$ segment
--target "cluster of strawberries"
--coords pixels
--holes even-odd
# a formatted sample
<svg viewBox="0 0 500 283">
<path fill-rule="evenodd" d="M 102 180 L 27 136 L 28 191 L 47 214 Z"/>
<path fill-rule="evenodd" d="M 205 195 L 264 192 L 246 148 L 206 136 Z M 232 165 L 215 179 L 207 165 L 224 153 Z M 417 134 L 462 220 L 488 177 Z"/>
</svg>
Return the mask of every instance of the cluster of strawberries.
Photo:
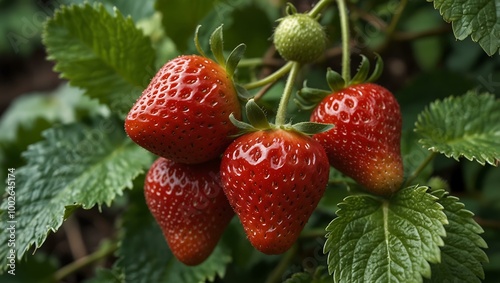
<svg viewBox="0 0 500 283">
<path fill-rule="evenodd" d="M 311 121 L 333 124 L 335 128 L 311 137 L 294 129 L 267 123 L 264 127 L 248 127 L 242 132 L 234 121 L 242 118 L 242 110 L 233 80 L 224 67 L 205 57 L 196 55 L 184 55 L 167 62 L 159 71 L 130 111 L 125 121 L 126 132 L 135 143 L 159 156 L 147 174 L 144 188 L 147 205 L 160 226 L 172 252 L 183 264 L 194 265 L 203 262 L 212 252 L 228 224 L 236 213 L 252 245 L 264 254 L 280 254 L 289 249 L 296 240 L 323 195 L 328 182 L 330 164 L 371 191 L 386 196 L 397 190 L 402 183 L 403 173 L 400 152 L 401 116 L 398 103 L 390 92 L 376 84 L 362 83 L 346 87 L 327 96 L 313 111 Z"/>
</svg>

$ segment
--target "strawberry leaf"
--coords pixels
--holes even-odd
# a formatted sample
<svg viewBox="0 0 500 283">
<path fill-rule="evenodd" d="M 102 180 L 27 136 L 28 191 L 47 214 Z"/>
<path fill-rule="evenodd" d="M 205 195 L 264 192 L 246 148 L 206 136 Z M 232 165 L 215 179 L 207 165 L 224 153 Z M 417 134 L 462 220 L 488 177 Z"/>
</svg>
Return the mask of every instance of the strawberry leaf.
<svg viewBox="0 0 500 283">
<path fill-rule="evenodd" d="M 441 247 L 442 261 L 438 264 L 432 264 L 432 278 L 427 282 L 444 282 L 448 281 L 457 282 L 480 282 L 485 276 L 482 263 L 488 262 L 488 258 L 483 249 L 487 248 L 487 243 L 478 235 L 483 233 L 483 229 L 472 218 L 474 214 L 464 208 L 464 204 L 460 202 L 458 198 L 450 195 L 445 190 L 432 190 L 431 193 L 439 198 L 439 202 L 444 208 L 444 212 L 449 220 L 449 224 L 445 226 L 447 236 L 444 239 L 445 246 Z"/>
<path fill-rule="evenodd" d="M 109 106 L 113 112 L 125 115 L 144 89 L 155 72 L 154 68 L 155 52 L 151 46 L 151 42 L 135 25 L 130 17 L 126 18 L 116 9 L 114 15 L 110 15 L 104 6 L 99 4 L 93 5 L 85 4 L 81 5 L 64 6 L 46 23 L 43 33 L 43 42 L 46 47 L 49 59 L 56 61 L 55 70 L 61 73 L 62 78 L 69 79 L 71 85 L 79 87 L 85 90 L 86 94 Z M 82 28 L 83 24 L 87 28 Z"/>
<path fill-rule="evenodd" d="M 56 232 L 64 221 L 66 209 L 72 210 L 80 206 L 87 209 L 104 204 L 109 205 L 123 190 L 132 186 L 132 180 L 149 166 L 152 161 L 152 157 L 142 149 L 138 147 L 126 138 L 122 123 L 112 119 L 95 120 L 91 125 L 77 123 L 49 129 L 43 132 L 44 140 L 30 146 L 23 156 L 27 159 L 27 165 L 16 170 L 16 209 L 15 213 L 16 227 L 16 249 L 18 258 L 22 258 L 33 244 L 37 248 L 43 244 L 49 232 Z M 8 216 L 7 209 L 7 198 L 0 207 L 0 218 L 5 224 Z M 0 250 L 1 258 L 5 260 L 9 249 L 8 245 L 1 245 Z M 7 243 L 8 233 L 0 233 L 0 241 Z M 1 268 L 5 268 L 7 264 L 2 264 Z"/>
<path fill-rule="evenodd" d="M 426 0 L 434 3 L 434 8 L 438 9 L 443 18 L 447 22 L 452 22 L 453 31 L 456 38 L 462 40 L 471 35 L 472 40 L 479 43 L 486 53 L 491 56 L 500 48 L 500 18 L 498 15 L 499 5 L 497 0 L 462 0 L 458 1 L 452 0 Z"/>
<path fill-rule="evenodd" d="M 120 248 L 118 252 L 120 259 L 117 264 L 117 267 L 124 271 L 125 278 L 125 282 L 143 283 L 150 282 L 165 283 L 172 282 L 181 283 L 204 282 L 213 282 L 217 276 L 224 277 L 226 266 L 232 259 L 229 251 L 218 245 L 210 257 L 204 262 L 198 266 L 190 267 L 184 265 L 175 259 L 168 246 L 160 228 L 153 218 L 146 205 L 143 194 L 142 188 L 132 191 L 130 208 L 125 214 L 122 226 L 123 230 Z"/>
<path fill-rule="evenodd" d="M 283 282 L 284 283 L 333 283 L 331 276 L 328 276 L 327 271 L 325 266 L 320 265 L 319 267 L 314 270 L 314 273 L 306 272 L 302 272 L 293 274 L 292 276 Z"/>
<path fill-rule="evenodd" d="M 214 282 L 217 277 L 223 278 L 225 274 L 227 264 L 231 262 L 232 258 L 229 250 L 218 245 L 206 261 L 197 266 L 191 267 L 184 265 L 177 260 L 173 261 L 165 271 L 166 275 L 166 280 L 162 281 L 166 283 L 173 282 L 185 283 L 198 282 Z"/>
<path fill-rule="evenodd" d="M 471 91 L 460 97 L 451 97 L 433 103 L 419 115 L 416 125 L 416 132 L 421 136 L 420 143 L 426 148 L 434 152 L 438 152 L 457 160 L 462 156 L 469 160 L 475 160 L 483 165 L 487 163 L 495 166 L 500 160 L 500 101 L 496 100 L 494 96 L 490 94 L 478 94 Z"/>
<path fill-rule="evenodd" d="M 398 192 L 390 200 L 378 198 L 370 195 L 358 195 L 348 196 L 339 206 L 337 213 L 338 217 L 327 226 L 327 240 L 324 247 L 324 252 L 328 254 L 328 268 L 336 282 L 420 282 L 422 277 L 431 277 L 431 270 L 429 262 L 436 263 L 440 261 L 440 251 L 439 246 L 444 245 L 441 237 L 446 234 L 443 225 L 447 223 L 446 217 L 442 210 L 442 206 L 437 202 L 438 198 L 426 192 L 429 187 L 417 186 L 404 188 Z"/>
<path fill-rule="evenodd" d="M 119 272 L 117 270 L 113 270 L 100 268 L 96 268 L 95 273 L 95 277 L 84 281 L 84 283 L 120 283 L 124 281 L 122 280 L 121 280 Z"/>
</svg>

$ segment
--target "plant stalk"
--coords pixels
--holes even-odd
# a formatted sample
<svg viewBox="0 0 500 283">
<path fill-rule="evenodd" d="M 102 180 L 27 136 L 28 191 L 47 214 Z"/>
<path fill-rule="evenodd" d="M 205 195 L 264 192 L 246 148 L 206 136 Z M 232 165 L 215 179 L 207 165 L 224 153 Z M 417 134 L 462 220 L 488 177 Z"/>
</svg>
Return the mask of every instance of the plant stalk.
<svg viewBox="0 0 500 283">
<path fill-rule="evenodd" d="M 73 273 L 89 265 L 106 257 L 114 252 L 118 247 L 117 243 L 108 243 L 102 245 L 98 250 L 93 253 L 79 259 L 63 267 L 55 272 L 53 276 L 55 282 L 62 282 L 63 279 Z"/>
<path fill-rule="evenodd" d="M 285 75 L 290 71 L 293 62 L 288 62 L 288 63 L 284 65 L 279 69 L 270 75 L 260 80 L 246 84 L 242 86 L 248 90 L 257 88 L 271 83 L 279 79 Z"/>
<path fill-rule="evenodd" d="M 405 182 L 405 187 L 409 185 L 413 180 L 417 178 L 420 173 L 432 162 L 437 155 L 437 153 L 435 152 L 431 152 L 424 160 L 419 166 L 408 178 Z"/>
<path fill-rule="evenodd" d="M 312 17 L 314 18 L 327 6 L 332 2 L 334 2 L 331 0 L 322 0 L 318 2 L 308 14 Z"/>
<path fill-rule="evenodd" d="M 342 53 L 342 76 L 347 84 L 351 79 L 350 76 L 350 33 L 348 13 L 346 5 L 345 0 L 337 0 L 339 10 L 340 22 L 341 26 L 342 48 L 343 52 Z"/>
<path fill-rule="evenodd" d="M 277 112 L 275 124 L 278 126 L 284 125 L 286 122 L 286 114 L 288 105 L 293 89 L 294 84 L 300 70 L 300 63 L 291 61 L 291 69 L 288 77 L 286 83 L 283 94 L 280 101 Z"/>
</svg>

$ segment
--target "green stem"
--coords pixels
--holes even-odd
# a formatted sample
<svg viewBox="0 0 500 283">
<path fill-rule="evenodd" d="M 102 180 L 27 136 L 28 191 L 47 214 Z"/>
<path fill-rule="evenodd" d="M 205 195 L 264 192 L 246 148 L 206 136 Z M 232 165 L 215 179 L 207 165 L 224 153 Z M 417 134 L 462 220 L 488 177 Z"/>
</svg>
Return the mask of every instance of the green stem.
<svg viewBox="0 0 500 283">
<path fill-rule="evenodd" d="M 350 82 L 350 46 L 349 21 L 347 9 L 346 5 L 345 0 L 337 0 L 339 11 L 341 28 L 342 40 L 342 75 L 346 83 Z"/>
<path fill-rule="evenodd" d="M 248 90 L 257 88 L 266 85 L 275 81 L 279 79 L 285 75 L 290 71 L 293 62 L 289 62 L 283 66 L 272 74 L 260 80 L 253 82 L 247 84 L 242 87 L 246 88 Z"/>
<path fill-rule="evenodd" d="M 318 2 L 308 14 L 312 17 L 314 18 L 315 17 L 327 6 L 332 2 L 334 2 L 331 0 L 322 0 Z"/>
<path fill-rule="evenodd" d="M 415 171 L 409 176 L 405 183 L 405 187 L 409 185 L 419 175 L 433 160 L 437 155 L 437 153 L 435 152 L 431 152 L 423 161 Z"/>
<path fill-rule="evenodd" d="M 119 246 L 115 243 L 106 243 L 101 246 L 98 250 L 93 253 L 79 259 L 63 267 L 55 272 L 53 276 L 55 282 L 62 282 L 63 278 L 64 278 L 77 271 L 87 266 L 92 263 L 100 260 L 106 257 L 114 252 Z"/>
<path fill-rule="evenodd" d="M 265 283 L 277 283 L 282 282 L 282 279 L 283 275 L 290 264 L 294 258 L 298 249 L 296 244 L 295 244 L 286 252 L 279 263 L 276 267 L 268 277 Z"/>
<path fill-rule="evenodd" d="M 264 64 L 264 60 L 261 58 L 246 58 L 248 59 L 243 59 L 238 63 L 238 67 L 241 68 L 246 67 L 250 67 L 259 66 Z"/>
<path fill-rule="evenodd" d="M 290 73 L 287 79 L 283 94 L 280 101 L 277 112 L 275 124 L 278 126 L 284 125 L 286 121 L 286 114 L 288 103 L 292 93 L 294 84 L 300 70 L 300 63 L 292 61 Z"/>
</svg>

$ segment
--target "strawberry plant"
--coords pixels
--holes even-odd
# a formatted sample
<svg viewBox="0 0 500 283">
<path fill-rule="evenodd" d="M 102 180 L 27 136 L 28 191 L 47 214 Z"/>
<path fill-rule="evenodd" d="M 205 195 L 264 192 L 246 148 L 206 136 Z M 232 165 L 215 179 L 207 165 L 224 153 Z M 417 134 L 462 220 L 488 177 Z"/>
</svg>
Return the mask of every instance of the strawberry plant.
<svg viewBox="0 0 500 283">
<path fill-rule="evenodd" d="M 0 174 L 6 181 L 0 211 L 2 230 L 0 234 L 0 282 L 362 282 L 496 282 L 500 267 L 500 170 L 500 80 L 498 0 L 372 1 L 327 0 L 309 1 L 182 1 L 52 1 L 52 9 L 43 25 L 42 42 L 48 58 L 64 83 L 49 94 L 30 94 L 17 98 L 0 119 Z"/>
</svg>

